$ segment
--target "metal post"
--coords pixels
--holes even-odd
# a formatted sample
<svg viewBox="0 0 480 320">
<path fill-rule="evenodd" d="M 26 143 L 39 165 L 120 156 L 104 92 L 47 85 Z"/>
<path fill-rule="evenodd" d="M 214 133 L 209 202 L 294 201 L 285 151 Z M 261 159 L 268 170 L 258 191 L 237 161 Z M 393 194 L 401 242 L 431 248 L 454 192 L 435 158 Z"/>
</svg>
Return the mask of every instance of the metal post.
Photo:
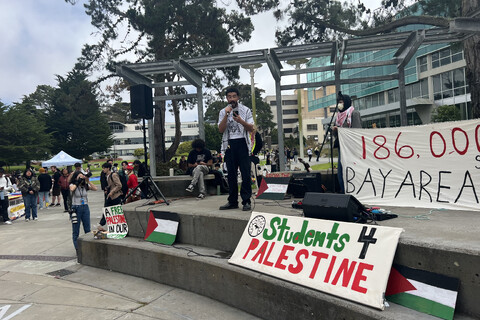
<svg viewBox="0 0 480 320">
<path fill-rule="evenodd" d="M 198 86 L 197 88 L 196 86 L 198 105 L 197 103 L 198 115 L 199 133 L 200 139 L 204 140 L 205 142 L 205 129 L 204 125 L 203 106 L 203 95 L 202 86 Z"/>
<path fill-rule="evenodd" d="M 276 95 L 277 117 L 277 122 L 278 138 L 279 160 L 279 167 L 280 171 L 285 171 L 285 159 L 283 131 L 283 125 L 282 106 L 281 91 L 280 84 L 280 80 L 276 81 Z"/>
<path fill-rule="evenodd" d="M 405 88 L 405 76 L 404 67 L 403 65 L 399 67 L 398 68 L 399 81 L 399 86 L 400 108 L 400 114 L 401 126 L 408 126 L 407 115 L 406 93 Z"/>
<path fill-rule="evenodd" d="M 154 133 L 154 124 L 153 119 L 148 119 L 148 129 L 149 145 L 150 163 L 150 175 L 153 177 L 157 176 L 156 175 L 156 156 L 155 158 L 156 152 L 155 148 Z"/>
<path fill-rule="evenodd" d="M 251 86 L 251 90 L 252 108 L 252 113 L 255 126 L 256 126 L 257 123 L 256 118 L 256 109 L 255 92 L 254 73 L 254 69 L 252 66 L 250 69 Z"/>
</svg>

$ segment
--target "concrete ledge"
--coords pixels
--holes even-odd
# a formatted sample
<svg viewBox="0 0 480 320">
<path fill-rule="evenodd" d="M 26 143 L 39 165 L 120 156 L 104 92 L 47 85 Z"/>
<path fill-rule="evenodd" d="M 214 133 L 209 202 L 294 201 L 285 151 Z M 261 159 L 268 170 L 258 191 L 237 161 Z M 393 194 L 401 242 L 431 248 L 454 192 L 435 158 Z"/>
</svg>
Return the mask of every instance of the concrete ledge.
<svg viewBox="0 0 480 320">
<path fill-rule="evenodd" d="M 192 176 L 188 175 L 181 175 L 177 176 L 167 176 L 155 177 L 154 181 L 162 192 L 165 197 L 175 197 L 194 196 L 198 196 L 198 187 L 195 188 L 194 192 L 190 193 L 185 190 L 188 186 L 192 180 Z M 212 174 L 208 174 L 204 176 L 205 184 L 207 189 L 207 193 L 212 195 L 216 194 L 215 176 Z"/>
<path fill-rule="evenodd" d="M 215 255 L 219 258 L 200 256 L 189 256 L 185 250 L 180 250 L 181 245 L 174 247 L 157 245 L 130 237 L 120 240 L 96 240 L 84 235 L 79 242 L 80 249 L 79 262 L 86 265 L 102 268 L 149 279 L 197 293 L 217 300 L 262 318 L 283 320 L 300 319 L 409 319 L 413 320 L 432 319 L 430 316 L 393 304 L 384 311 L 381 311 L 281 280 L 229 264 L 225 258 L 224 252 L 198 247 L 191 248 L 202 255 Z"/>
<path fill-rule="evenodd" d="M 456 310 L 480 318 L 480 304 L 477 303 L 480 292 L 480 278 L 478 268 L 480 261 L 480 214 L 476 212 L 456 211 L 448 211 L 439 213 L 429 221 L 418 221 L 410 218 L 428 209 L 402 208 L 387 208 L 400 215 L 400 218 L 378 222 L 379 225 L 403 228 L 407 231 L 401 236 L 395 257 L 394 262 L 409 267 L 441 274 L 461 279 Z M 238 210 L 219 211 L 218 207 L 226 202 L 226 196 L 212 196 L 200 201 L 192 199 L 188 200 L 174 201 L 169 205 L 145 207 L 141 209 L 133 207 L 134 203 L 124 206 L 124 210 L 129 226 L 129 236 L 143 238 L 147 226 L 149 209 L 175 212 L 181 217 L 177 237 L 177 243 L 187 244 L 229 252 L 233 252 L 245 228 L 251 213 Z M 290 201 L 286 202 L 285 207 L 280 207 L 272 201 L 265 201 L 255 200 L 255 211 L 299 216 L 303 215 L 302 211 L 286 208 Z"/>
</svg>

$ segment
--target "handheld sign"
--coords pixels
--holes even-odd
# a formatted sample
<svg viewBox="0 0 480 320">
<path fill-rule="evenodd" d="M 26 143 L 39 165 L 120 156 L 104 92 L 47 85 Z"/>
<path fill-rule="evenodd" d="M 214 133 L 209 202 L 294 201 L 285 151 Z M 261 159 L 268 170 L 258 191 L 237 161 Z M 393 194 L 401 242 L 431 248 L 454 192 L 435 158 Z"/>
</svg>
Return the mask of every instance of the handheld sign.
<svg viewBox="0 0 480 320">
<path fill-rule="evenodd" d="M 128 226 L 124 214 L 123 209 L 121 205 L 114 205 L 116 206 L 104 207 L 103 211 L 107 224 L 107 238 L 118 239 L 122 239 L 127 235 L 128 231 Z"/>
<path fill-rule="evenodd" d="M 380 309 L 384 310 L 384 295 L 391 266 L 399 237 L 403 229 L 317 219 L 277 215 L 257 212 L 253 212 L 246 228 L 229 262 L 256 271 L 308 287 Z"/>
<path fill-rule="evenodd" d="M 422 208 L 440 208 L 460 210 L 480 210 L 480 126 L 478 119 L 467 121 L 436 123 L 427 125 L 377 129 L 353 129 L 339 128 L 339 135 L 345 192 L 353 195 L 363 203 L 379 205 L 424 207 Z"/>
</svg>

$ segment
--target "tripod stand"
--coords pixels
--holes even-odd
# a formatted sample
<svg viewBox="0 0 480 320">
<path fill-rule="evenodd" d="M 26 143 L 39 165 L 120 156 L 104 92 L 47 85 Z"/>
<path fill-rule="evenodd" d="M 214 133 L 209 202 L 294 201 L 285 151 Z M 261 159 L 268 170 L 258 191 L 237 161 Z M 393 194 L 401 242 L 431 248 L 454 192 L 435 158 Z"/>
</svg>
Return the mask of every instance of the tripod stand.
<svg viewBox="0 0 480 320">
<path fill-rule="evenodd" d="M 161 191 L 155 183 L 149 171 L 147 166 L 148 160 L 147 152 L 146 133 L 145 118 L 143 118 L 143 131 L 144 153 L 144 157 L 145 161 L 143 165 L 145 166 L 143 171 L 147 173 L 143 177 L 143 181 L 136 186 L 133 190 L 129 192 L 122 202 L 123 204 L 133 193 L 134 195 L 138 188 L 144 192 L 146 198 L 149 199 L 153 197 L 158 201 L 160 196 L 166 204 L 169 205 L 169 203 Z"/>
</svg>

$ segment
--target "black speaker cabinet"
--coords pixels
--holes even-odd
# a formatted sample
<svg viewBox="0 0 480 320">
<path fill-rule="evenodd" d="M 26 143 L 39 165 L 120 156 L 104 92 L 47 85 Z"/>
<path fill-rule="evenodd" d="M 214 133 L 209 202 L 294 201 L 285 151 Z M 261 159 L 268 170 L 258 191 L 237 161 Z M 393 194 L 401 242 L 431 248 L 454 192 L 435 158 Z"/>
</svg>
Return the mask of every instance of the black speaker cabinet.
<svg viewBox="0 0 480 320">
<path fill-rule="evenodd" d="M 146 85 L 142 84 L 138 84 L 130 87 L 131 109 L 131 115 L 133 119 L 138 119 L 142 118 L 147 119 L 153 119 L 153 105 L 152 88 Z"/>
<path fill-rule="evenodd" d="M 324 192 L 322 186 L 322 182 L 321 173 L 317 172 L 302 172 L 300 173 L 293 173 L 287 191 L 288 194 L 292 194 L 296 198 L 303 198 L 306 192 Z"/>
<path fill-rule="evenodd" d="M 316 193 L 311 193 L 306 193 L 302 204 L 303 204 L 304 217 L 323 219 L 340 221 L 353 222 L 358 220 L 364 207 L 354 196 L 347 194 Z"/>
</svg>

